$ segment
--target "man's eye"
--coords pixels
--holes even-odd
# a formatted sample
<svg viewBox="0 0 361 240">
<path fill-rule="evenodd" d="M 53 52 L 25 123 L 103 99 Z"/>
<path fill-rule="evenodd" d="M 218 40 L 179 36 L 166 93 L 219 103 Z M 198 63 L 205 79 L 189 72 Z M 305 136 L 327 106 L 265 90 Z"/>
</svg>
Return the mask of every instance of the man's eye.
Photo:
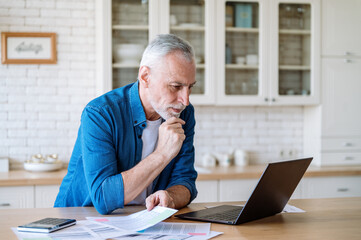
<svg viewBox="0 0 361 240">
<path fill-rule="evenodd" d="M 175 89 L 179 90 L 183 87 L 182 86 L 176 85 L 171 86 Z"/>
</svg>

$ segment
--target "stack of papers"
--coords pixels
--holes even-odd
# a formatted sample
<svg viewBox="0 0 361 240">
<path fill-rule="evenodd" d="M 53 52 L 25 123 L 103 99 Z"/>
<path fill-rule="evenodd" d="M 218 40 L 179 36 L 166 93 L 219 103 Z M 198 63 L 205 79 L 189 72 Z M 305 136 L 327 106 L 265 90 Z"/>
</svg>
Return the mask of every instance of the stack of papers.
<svg viewBox="0 0 361 240">
<path fill-rule="evenodd" d="M 87 220 L 77 221 L 76 225 L 49 234 L 37 233 L 32 233 L 18 232 L 16 228 L 12 228 L 12 229 L 19 239 L 36 240 L 34 239 L 40 240 L 55 239 L 59 240 L 66 239 L 95 239 L 93 240 L 113 238 L 114 239 L 130 239 L 134 240 L 142 239 L 179 240 L 183 239 L 192 240 L 203 240 L 212 238 L 223 233 L 211 231 L 210 230 L 211 223 L 185 223 L 161 222 L 174 214 L 178 210 L 157 206 L 151 211 L 144 210 L 127 216 L 113 217 L 87 217 Z"/>
</svg>

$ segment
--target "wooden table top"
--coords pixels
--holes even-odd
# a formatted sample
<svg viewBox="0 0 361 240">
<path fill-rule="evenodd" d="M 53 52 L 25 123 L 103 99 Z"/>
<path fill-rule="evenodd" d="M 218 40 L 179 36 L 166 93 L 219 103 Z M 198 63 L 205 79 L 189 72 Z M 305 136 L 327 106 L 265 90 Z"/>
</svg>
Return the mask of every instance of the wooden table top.
<svg viewBox="0 0 361 240">
<path fill-rule="evenodd" d="M 356 198 L 315 199 L 307 199 L 291 200 L 290 204 L 294 205 L 306 211 L 305 213 L 283 213 L 255 221 L 239 225 L 232 225 L 216 224 L 212 223 L 211 230 L 225 233 L 213 239 L 321 239 L 360 239 L 361 233 L 361 197 Z M 78 220 L 82 220 L 89 216 L 100 216 L 93 207 L 77 207 L 75 208 L 55 208 L 33 209 L 0 209 L 0 233 L 1 239 L 17 239 L 11 228 L 32 221 L 47 217 L 55 217 L 74 218 Z M 202 209 L 206 206 L 223 204 L 225 203 L 196 203 L 180 210 L 179 213 Z M 133 213 L 144 209 L 142 206 L 131 207 L 127 207 L 114 212 L 111 216 L 116 216 Z M 172 217 L 165 221 L 172 222 L 191 222 Z M 229 204 L 239 204 L 242 202 L 234 202 Z"/>
<path fill-rule="evenodd" d="M 34 185 L 60 185 L 64 176 L 66 175 L 68 169 L 61 169 L 61 170 L 49 172 L 31 172 L 23 170 L 17 170 L 3 173 L 2 171 L 0 174 L 0 186 L 11 186 Z M 199 168 L 200 169 L 197 180 L 199 181 L 206 180 L 244 179 L 249 179 L 251 178 L 258 179 L 265 169 L 266 165 L 252 165 L 244 167 L 236 166 L 227 167 Z M 310 166 L 304 177 L 314 177 L 337 176 L 361 176 L 361 166 L 357 165 L 355 166 L 334 166 L 324 167 Z"/>
</svg>

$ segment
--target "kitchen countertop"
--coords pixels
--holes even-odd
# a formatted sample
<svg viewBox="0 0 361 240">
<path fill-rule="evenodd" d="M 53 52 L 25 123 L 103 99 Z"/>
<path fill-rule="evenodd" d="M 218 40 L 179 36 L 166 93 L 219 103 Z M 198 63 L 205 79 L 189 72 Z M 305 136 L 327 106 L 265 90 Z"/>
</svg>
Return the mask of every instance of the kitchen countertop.
<svg viewBox="0 0 361 240">
<path fill-rule="evenodd" d="M 0 186 L 13 186 L 36 185 L 60 185 L 63 178 L 67 174 L 67 169 L 61 169 L 61 170 L 49 172 L 30 172 L 23 170 L 16 170 L 4 173 L 0 173 Z M 258 179 L 261 175 L 266 166 L 267 165 L 249 165 L 251 166 L 239 167 L 241 166 L 221 167 L 219 166 L 210 168 L 196 167 L 199 173 L 197 180 L 215 180 L 238 179 L 248 179 L 253 178 Z M 314 177 L 337 176 L 361 176 L 361 165 L 354 166 L 332 166 L 324 167 L 310 166 L 305 175 L 305 177 Z"/>
</svg>

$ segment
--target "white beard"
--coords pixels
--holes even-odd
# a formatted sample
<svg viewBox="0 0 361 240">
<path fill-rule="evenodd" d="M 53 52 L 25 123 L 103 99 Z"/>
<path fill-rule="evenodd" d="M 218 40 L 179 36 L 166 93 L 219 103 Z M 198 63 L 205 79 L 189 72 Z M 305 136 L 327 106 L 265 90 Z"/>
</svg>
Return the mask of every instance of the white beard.
<svg viewBox="0 0 361 240">
<path fill-rule="evenodd" d="M 150 103 L 153 108 L 162 118 L 166 120 L 172 117 L 174 117 L 179 118 L 182 111 L 187 107 L 182 104 L 174 105 L 169 105 L 164 108 L 163 108 L 156 103 L 153 99 L 154 98 L 150 97 Z M 170 113 L 166 110 L 170 108 L 182 109 L 181 110 L 181 112 L 177 113 Z"/>
</svg>

